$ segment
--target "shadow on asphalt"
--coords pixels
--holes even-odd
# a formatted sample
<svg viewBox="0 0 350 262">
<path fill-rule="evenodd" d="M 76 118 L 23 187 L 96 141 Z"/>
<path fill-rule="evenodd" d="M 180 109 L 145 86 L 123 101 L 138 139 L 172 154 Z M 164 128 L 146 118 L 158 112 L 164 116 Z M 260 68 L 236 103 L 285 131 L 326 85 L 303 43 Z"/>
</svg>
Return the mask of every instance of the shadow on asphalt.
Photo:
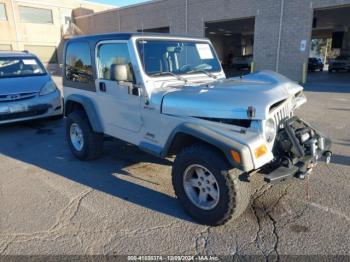
<svg viewBox="0 0 350 262">
<path fill-rule="evenodd" d="M 317 92 L 336 93 L 350 93 L 350 82 L 347 84 L 341 85 L 333 84 L 329 84 L 311 83 L 313 84 L 309 83 L 303 85 L 306 92 Z"/>
<path fill-rule="evenodd" d="M 307 82 L 304 86 L 306 91 L 313 92 L 317 92 L 340 93 L 350 93 L 350 73 L 344 72 L 330 73 L 325 71 L 323 72 L 319 72 L 309 73 L 308 76 Z"/>
<path fill-rule="evenodd" d="M 15 125 L 6 126 L 0 129 L 0 154 L 4 155 L 48 171 L 80 184 L 84 185 L 99 191 L 135 204 L 179 219 L 192 222 L 193 220 L 186 214 L 176 198 L 142 185 L 127 181 L 123 177 L 131 177 L 134 179 L 151 184 L 156 184 L 158 183 L 134 176 L 125 170 L 140 162 L 164 165 L 172 165 L 171 161 L 160 159 L 152 156 L 141 151 L 136 147 L 119 141 L 106 142 L 104 155 L 99 159 L 87 162 L 83 162 L 76 159 L 70 152 L 64 136 L 64 121 L 39 121 L 31 122 Z M 5 147 L 1 138 L 7 134 L 15 132 L 19 134 L 16 138 L 16 141 L 7 141 Z M 23 132 L 28 136 L 28 138 L 20 137 Z M 29 132 L 34 129 L 34 134 Z"/>
</svg>

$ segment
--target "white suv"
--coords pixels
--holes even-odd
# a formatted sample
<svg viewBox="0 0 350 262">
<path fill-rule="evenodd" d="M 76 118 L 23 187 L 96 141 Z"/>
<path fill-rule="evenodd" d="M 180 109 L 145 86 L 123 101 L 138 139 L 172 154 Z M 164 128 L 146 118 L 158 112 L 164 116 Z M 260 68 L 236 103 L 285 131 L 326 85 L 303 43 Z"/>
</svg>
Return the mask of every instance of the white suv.
<svg viewBox="0 0 350 262">
<path fill-rule="evenodd" d="M 220 225 L 232 218 L 238 217 L 248 206 L 250 197 L 249 186 L 249 173 L 266 165 L 271 165 L 271 173 L 261 174 L 267 182 L 282 181 L 290 177 L 304 178 L 312 169 L 320 156 L 325 155 L 330 159 L 330 141 L 313 128 L 297 117 L 293 116 L 295 109 L 306 102 L 302 87 L 280 75 L 269 71 L 265 71 L 238 78 L 226 79 L 216 54 L 209 40 L 196 38 L 168 36 L 155 34 L 120 33 L 80 37 L 69 40 L 65 45 L 64 87 L 67 140 L 74 155 L 81 160 L 89 160 L 97 157 L 102 153 L 104 137 L 111 136 L 138 146 L 142 150 L 162 158 L 176 155 L 172 173 L 172 180 L 176 195 L 186 209 L 198 222 L 209 225 Z"/>
</svg>

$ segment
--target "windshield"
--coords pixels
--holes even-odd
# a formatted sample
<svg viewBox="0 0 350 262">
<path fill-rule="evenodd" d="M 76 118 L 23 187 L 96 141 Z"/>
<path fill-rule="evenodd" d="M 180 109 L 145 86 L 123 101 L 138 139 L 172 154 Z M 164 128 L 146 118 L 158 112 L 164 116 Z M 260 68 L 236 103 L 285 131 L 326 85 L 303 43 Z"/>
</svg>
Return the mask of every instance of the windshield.
<svg viewBox="0 0 350 262">
<path fill-rule="evenodd" d="M 148 75 L 159 76 L 167 73 L 176 75 L 194 73 L 217 72 L 221 72 L 221 67 L 213 49 L 209 43 L 205 42 L 196 42 L 173 40 L 138 40 L 137 45 L 144 70 Z"/>
<path fill-rule="evenodd" d="M 5 58 L 0 58 L 0 78 L 15 77 L 35 76 L 40 75 L 46 74 L 45 70 L 39 61 L 34 57 L 9 57 Z"/>
</svg>

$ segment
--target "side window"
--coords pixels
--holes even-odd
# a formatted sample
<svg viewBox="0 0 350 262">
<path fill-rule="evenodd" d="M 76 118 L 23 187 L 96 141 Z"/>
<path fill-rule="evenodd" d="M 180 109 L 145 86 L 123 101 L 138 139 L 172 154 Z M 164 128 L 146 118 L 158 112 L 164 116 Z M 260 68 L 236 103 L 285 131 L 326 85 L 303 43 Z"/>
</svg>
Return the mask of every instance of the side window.
<svg viewBox="0 0 350 262">
<path fill-rule="evenodd" d="M 86 43 L 80 42 L 82 43 L 72 43 L 68 45 L 66 53 L 65 68 L 65 76 L 67 80 L 74 82 L 85 83 L 87 84 L 92 83 L 93 79 L 91 58 L 89 45 Z"/>
<path fill-rule="evenodd" d="M 132 66 L 128 46 L 126 43 L 112 43 L 108 44 L 103 44 L 99 45 L 98 50 L 97 56 L 98 62 L 98 79 L 113 80 L 113 70 L 115 70 L 116 66 L 120 65 L 125 66 L 127 75 L 126 80 L 129 82 L 133 82 L 134 78 L 132 70 Z"/>
</svg>

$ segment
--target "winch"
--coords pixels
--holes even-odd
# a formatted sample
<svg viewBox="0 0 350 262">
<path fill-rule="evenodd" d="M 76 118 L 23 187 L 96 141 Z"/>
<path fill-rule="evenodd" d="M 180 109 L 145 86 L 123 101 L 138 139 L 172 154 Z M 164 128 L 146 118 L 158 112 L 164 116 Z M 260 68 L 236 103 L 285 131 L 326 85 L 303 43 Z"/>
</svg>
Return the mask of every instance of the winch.
<svg viewBox="0 0 350 262">
<path fill-rule="evenodd" d="M 276 138 L 276 142 L 273 150 L 276 157 L 275 163 L 280 168 L 277 168 L 275 173 L 273 172 L 265 177 L 270 183 L 274 178 L 277 182 L 279 178 L 277 175 L 278 173 L 284 180 L 286 176 L 294 176 L 303 179 L 310 173 L 316 165 L 318 160 L 323 156 L 325 156 L 327 165 L 330 161 L 332 154 L 330 150 L 331 145 L 331 141 L 314 128 L 298 117 L 295 116 L 285 120 L 280 123 L 279 130 Z"/>
</svg>

